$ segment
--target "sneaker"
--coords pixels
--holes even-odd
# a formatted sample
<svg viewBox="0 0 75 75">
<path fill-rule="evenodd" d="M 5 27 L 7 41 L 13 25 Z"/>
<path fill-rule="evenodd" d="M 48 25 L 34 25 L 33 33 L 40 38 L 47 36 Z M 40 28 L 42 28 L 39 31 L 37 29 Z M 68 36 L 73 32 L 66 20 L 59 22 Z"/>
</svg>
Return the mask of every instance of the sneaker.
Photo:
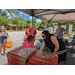
<svg viewBox="0 0 75 75">
<path fill-rule="evenodd" d="M 5 54 L 7 53 L 3 54 L 5 56 L 8 54 Z"/>
<path fill-rule="evenodd" d="M 0 53 L 0 58 L 2 56 Z"/>
</svg>

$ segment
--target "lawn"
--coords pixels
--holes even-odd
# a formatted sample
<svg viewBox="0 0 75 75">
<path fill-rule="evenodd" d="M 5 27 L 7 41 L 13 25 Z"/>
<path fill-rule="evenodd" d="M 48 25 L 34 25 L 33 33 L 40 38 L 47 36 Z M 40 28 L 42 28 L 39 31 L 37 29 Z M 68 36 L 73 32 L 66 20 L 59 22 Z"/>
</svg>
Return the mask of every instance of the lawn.
<svg viewBox="0 0 75 75">
<path fill-rule="evenodd" d="M 72 33 L 70 36 L 74 36 L 74 32 L 75 33 L 73 30 Z M 51 32 L 51 34 L 54 34 L 54 32 Z M 64 35 L 68 35 L 68 31 L 67 33 Z"/>
<path fill-rule="evenodd" d="M 8 32 L 17 32 L 24 31 L 26 30 L 5 30 Z M 74 36 L 74 31 L 71 32 L 73 33 L 69 36 Z M 51 32 L 51 34 L 54 34 L 54 32 Z M 68 35 L 68 33 L 64 34 L 67 35 Z"/>
<path fill-rule="evenodd" d="M 74 36 L 74 32 L 75 33 L 73 30 L 72 33 L 70 36 Z M 68 32 L 65 34 L 68 35 Z"/>
<path fill-rule="evenodd" d="M 17 32 L 24 31 L 26 30 L 5 30 L 8 32 Z"/>
</svg>

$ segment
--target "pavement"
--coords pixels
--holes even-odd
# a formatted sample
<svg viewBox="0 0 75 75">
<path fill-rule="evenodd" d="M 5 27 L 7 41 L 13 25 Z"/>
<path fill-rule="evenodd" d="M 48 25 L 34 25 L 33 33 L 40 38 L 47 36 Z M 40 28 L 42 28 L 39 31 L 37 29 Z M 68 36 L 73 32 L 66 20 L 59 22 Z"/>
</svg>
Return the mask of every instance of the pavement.
<svg viewBox="0 0 75 75">
<path fill-rule="evenodd" d="M 23 31 L 21 32 L 10 32 L 8 33 L 11 41 L 13 42 L 13 46 L 9 49 L 7 47 L 6 52 L 7 53 L 12 50 L 16 48 L 17 47 L 18 47 L 22 46 L 22 42 L 25 35 L 25 32 Z M 66 48 L 70 49 L 69 50 L 69 52 L 67 52 L 67 59 L 66 57 L 67 60 L 65 64 L 62 62 L 58 64 L 60 65 L 75 65 L 75 57 L 74 59 L 72 55 L 74 54 L 70 52 L 71 48 L 70 50 L 71 46 L 70 46 Z M 7 56 L 3 56 L 3 54 L 0 58 L 0 65 L 5 65 L 3 64 L 7 63 Z M 36 40 L 37 39 L 34 44 L 35 46 L 37 44 L 37 40 L 41 38 L 42 38 L 40 34 L 43 32 L 41 31 L 37 31 L 37 33 L 36 38 L 37 36 Z M 73 37 L 64 36 L 64 38 L 69 40 L 70 41 L 71 41 Z M 8 39 L 9 41 L 9 38 Z M 3 53 L 3 52 L 2 51 L 2 53 Z"/>
</svg>

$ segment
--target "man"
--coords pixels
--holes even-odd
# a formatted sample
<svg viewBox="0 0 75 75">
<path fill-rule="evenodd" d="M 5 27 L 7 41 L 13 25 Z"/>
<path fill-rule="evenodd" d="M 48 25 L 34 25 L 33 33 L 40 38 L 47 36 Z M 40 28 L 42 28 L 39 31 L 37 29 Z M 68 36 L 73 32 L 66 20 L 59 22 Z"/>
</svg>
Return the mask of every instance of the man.
<svg viewBox="0 0 75 75">
<path fill-rule="evenodd" d="M 64 35 L 66 34 L 67 30 L 66 30 L 63 28 L 62 28 L 60 23 L 58 23 L 58 28 L 56 30 L 56 34 L 55 32 L 56 36 L 57 37 L 62 40 L 63 40 L 63 35 Z M 65 33 L 63 34 L 63 31 L 65 31 Z"/>
<path fill-rule="evenodd" d="M 32 35 L 32 24 L 31 22 L 29 29 L 28 27 L 29 35 Z M 35 28 L 33 28 L 33 36 L 35 42 L 35 39 L 37 32 Z"/>
</svg>

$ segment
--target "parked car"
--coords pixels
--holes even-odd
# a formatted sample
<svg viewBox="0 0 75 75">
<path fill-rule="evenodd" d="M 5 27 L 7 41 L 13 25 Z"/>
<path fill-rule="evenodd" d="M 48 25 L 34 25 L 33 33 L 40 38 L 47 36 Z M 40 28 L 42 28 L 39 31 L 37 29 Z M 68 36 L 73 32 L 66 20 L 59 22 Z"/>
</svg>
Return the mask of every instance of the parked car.
<svg viewBox="0 0 75 75">
<path fill-rule="evenodd" d="M 43 31 L 44 30 L 40 28 L 39 31 Z"/>
<path fill-rule="evenodd" d="M 49 31 L 49 29 L 47 28 L 43 29 Z"/>
</svg>

